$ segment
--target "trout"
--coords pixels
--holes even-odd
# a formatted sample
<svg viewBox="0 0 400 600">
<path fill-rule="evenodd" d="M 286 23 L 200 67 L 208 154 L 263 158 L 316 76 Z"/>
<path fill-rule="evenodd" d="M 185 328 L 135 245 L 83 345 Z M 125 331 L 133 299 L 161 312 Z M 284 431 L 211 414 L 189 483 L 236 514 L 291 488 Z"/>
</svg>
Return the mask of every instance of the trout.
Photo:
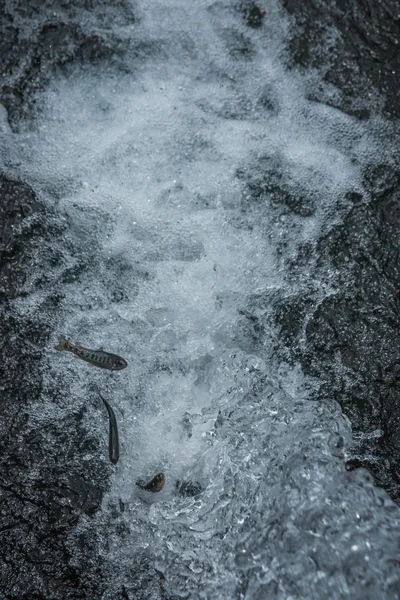
<svg viewBox="0 0 400 600">
<path fill-rule="evenodd" d="M 151 493 L 159 492 L 163 489 L 165 482 L 165 477 L 163 473 L 158 473 L 151 481 L 146 484 L 143 480 L 138 480 L 136 483 L 137 486 L 146 491 L 153 492 Z"/>
<path fill-rule="evenodd" d="M 119 457 L 119 440 L 117 423 L 116 418 L 114 412 L 112 408 L 106 399 L 98 392 L 99 395 L 106 407 L 108 412 L 109 418 L 109 455 L 110 461 L 114 464 L 118 463 Z"/>
<path fill-rule="evenodd" d="M 127 363 L 124 359 L 117 355 L 103 351 L 102 347 L 96 350 L 87 349 L 79 345 L 74 345 L 65 338 L 61 336 L 59 339 L 59 344 L 53 348 L 59 351 L 68 351 L 73 353 L 77 357 L 95 366 L 106 369 L 113 370 L 121 370 L 127 367 Z"/>
</svg>

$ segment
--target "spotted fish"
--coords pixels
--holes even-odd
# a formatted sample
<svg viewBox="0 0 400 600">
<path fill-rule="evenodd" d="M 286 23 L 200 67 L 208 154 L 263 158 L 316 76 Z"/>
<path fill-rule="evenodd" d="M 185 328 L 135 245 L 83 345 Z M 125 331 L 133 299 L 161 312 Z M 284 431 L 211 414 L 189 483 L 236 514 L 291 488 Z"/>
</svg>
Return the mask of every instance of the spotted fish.
<svg viewBox="0 0 400 600">
<path fill-rule="evenodd" d="M 105 405 L 107 409 L 109 417 L 109 455 L 110 461 L 114 464 L 118 463 L 119 457 L 119 440 L 117 423 L 116 418 L 114 412 L 112 408 L 106 399 L 98 392 L 100 397 Z"/>
<path fill-rule="evenodd" d="M 146 484 L 143 480 L 138 480 L 136 483 L 137 486 L 146 491 L 153 492 L 151 493 L 159 492 L 163 489 L 165 482 L 165 477 L 163 473 L 158 473 L 151 481 Z"/>
<path fill-rule="evenodd" d="M 63 337 L 59 337 L 59 344 L 54 348 L 59 351 L 68 351 L 73 353 L 77 357 L 95 366 L 106 369 L 113 370 L 121 370 L 127 367 L 127 363 L 124 359 L 117 355 L 106 352 L 104 352 L 102 346 L 97 350 L 91 350 L 78 345 L 73 344 Z"/>
</svg>

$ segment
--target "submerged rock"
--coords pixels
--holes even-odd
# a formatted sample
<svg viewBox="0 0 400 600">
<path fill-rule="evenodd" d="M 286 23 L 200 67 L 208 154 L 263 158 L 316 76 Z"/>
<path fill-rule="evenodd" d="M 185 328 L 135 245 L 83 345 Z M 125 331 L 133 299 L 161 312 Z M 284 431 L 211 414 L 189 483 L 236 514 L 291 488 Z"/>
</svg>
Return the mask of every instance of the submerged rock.
<svg viewBox="0 0 400 600">
<path fill-rule="evenodd" d="M 321 392 L 327 398 L 336 398 L 353 424 L 356 446 L 348 467 L 365 466 L 396 501 L 400 502 L 400 404 L 399 373 L 400 351 L 399 320 L 399 260 L 400 250 L 398 232 L 400 227 L 399 196 L 400 173 L 392 165 L 372 165 L 365 173 L 362 193 L 356 192 L 345 199 L 348 213 L 340 224 L 319 240 L 316 251 L 319 278 L 332 268 L 338 274 L 334 293 L 322 301 L 304 320 L 306 343 L 299 352 L 299 337 L 290 341 L 306 372 L 324 380 Z M 314 100 L 331 105 L 360 119 L 368 118 L 371 111 L 377 112 L 380 103 L 383 113 L 390 118 L 399 118 L 398 88 L 400 23 L 399 7 L 393 4 L 359 0 L 349 7 L 341 2 L 301 3 L 285 0 L 284 5 L 294 17 L 295 27 L 292 31 L 290 49 L 294 64 L 306 67 L 316 66 L 325 73 L 325 82 L 334 84 L 341 92 L 330 96 L 326 87 L 320 85 L 320 96 L 313 87 Z M 364 94 L 367 86 L 371 94 Z"/>
<path fill-rule="evenodd" d="M 370 199 L 356 204 L 341 224 L 333 229 L 319 244 L 320 260 L 334 265 L 340 272 L 337 290 L 334 295 L 324 300 L 314 312 L 306 327 L 306 348 L 302 361 L 306 372 L 324 379 L 324 393 L 337 399 L 352 422 L 357 442 L 349 466 L 365 466 L 370 470 L 378 483 L 387 489 L 394 499 L 400 502 L 400 386 L 399 373 L 400 351 L 400 300 L 398 284 L 400 273 L 400 245 L 398 235 L 400 221 L 398 175 L 391 169 L 381 167 L 370 170 L 365 182 L 366 194 Z M 336 368 L 338 357 L 342 368 Z"/>
<path fill-rule="evenodd" d="M 81 396 L 82 382 L 70 394 L 72 375 L 53 369 L 46 351 L 57 314 L 62 314 L 64 290 L 78 282 L 80 294 L 71 293 L 81 331 L 96 312 L 96 328 L 107 322 L 112 302 L 120 308 L 111 317 L 123 320 L 133 330 L 165 346 L 165 360 L 158 356 L 141 367 L 145 356 L 137 344 L 142 379 L 136 387 L 135 412 L 155 397 L 156 378 L 184 371 L 186 357 L 175 356 L 178 335 L 170 329 L 170 311 L 147 306 L 146 321 L 124 306 L 138 294 L 138 284 L 154 278 L 136 256 L 130 262 L 124 255 L 126 245 L 106 262 L 98 247 L 111 219 L 95 206 L 70 204 L 68 215 L 57 214 L 44 207 L 29 186 L 4 175 L 1 180 L 1 332 L 4 379 L 1 402 L 3 448 L 0 479 L 2 526 L 0 593 L 7 598 L 173 598 L 197 594 L 201 585 L 214 597 L 262 598 L 347 596 L 396 598 L 398 575 L 388 576 L 398 554 L 398 509 L 363 470 L 351 474 L 342 468 L 348 447 L 349 428 L 334 398 L 351 418 L 358 442 L 348 466 L 367 466 L 383 486 L 397 499 L 398 441 L 398 320 L 397 173 L 383 165 L 365 175 L 363 187 L 346 198 L 353 203 L 340 224 L 322 236 L 316 249 L 304 242 L 290 264 L 284 264 L 289 278 L 299 265 L 318 279 L 332 265 L 338 272 L 333 295 L 317 299 L 311 284 L 300 291 L 247 289 L 249 303 L 238 311 L 238 321 L 221 331 L 216 350 L 184 393 L 197 389 L 202 400 L 208 395 L 223 405 L 218 415 L 208 415 L 202 438 L 209 451 L 203 455 L 208 485 L 202 488 L 196 479 L 178 483 L 177 495 L 199 497 L 195 502 L 160 503 L 140 518 L 126 510 L 113 531 L 113 513 L 98 513 L 110 475 L 98 438 L 89 425 L 96 413 Z M 98 0 L 48 3 L 47 10 L 3 1 L 4 32 L 0 45 L 6 62 L 0 96 L 14 130 L 33 110 L 35 96 L 57 70 L 75 62 L 100 61 L 116 70 L 124 67 L 124 27 L 135 20 L 127 5 Z M 297 224 L 311 221 L 320 201 L 307 187 L 308 172 L 301 187 L 284 174 L 281 159 L 260 154 L 235 176 L 244 193 L 237 196 L 241 223 L 252 229 L 267 211 Z M 316 402 L 285 393 L 263 373 L 260 356 L 270 351 L 271 324 L 277 327 L 276 350 L 288 363 L 300 361 L 305 372 L 323 381 Z M 239 81 L 259 51 L 252 35 L 261 35 L 267 18 L 253 2 L 239 4 L 241 24 L 237 31 L 230 20 L 221 35 L 221 48 L 244 69 L 228 77 Z M 207 249 L 192 236 L 192 224 L 184 241 L 174 234 L 160 250 L 143 255 L 162 269 L 164 259 L 178 262 L 169 276 L 174 279 L 188 265 L 201 263 Z M 363 119 L 370 109 L 357 100 L 364 91 L 362 76 L 349 90 L 349 73 L 358 66 L 355 58 L 341 81 L 340 55 L 348 57 L 347 45 L 334 54 L 337 75 L 330 77 L 342 92 L 329 100 L 334 107 Z M 319 19 L 312 18 L 318 8 L 286 2 L 301 15 L 311 50 L 325 18 L 328 27 L 341 15 L 340 30 L 350 31 L 353 14 L 327 4 Z M 279 114 L 274 95 L 262 81 L 259 100 L 239 97 L 222 105 L 222 115 L 237 126 L 260 104 L 267 114 Z M 168 54 L 168 44 L 154 33 L 143 53 Z M 180 203 L 186 188 L 171 184 L 161 204 Z M 235 293 L 215 288 L 217 307 L 236 302 Z M 193 195 L 203 214 L 210 204 L 227 200 Z M 214 332 L 210 330 L 195 352 L 206 357 Z M 184 422 L 184 438 L 195 442 L 196 429 L 188 417 Z M 219 377 L 227 379 L 226 391 L 216 400 L 214 383 Z M 202 139 L 191 149 L 191 167 L 204 148 Z M 195 504 L 197 513 L 177 513 L 177 504 Z M 313 100 L 329 103 L 324 89 L 319 96 L 314 87 Z M 363 69 L 381 81 L 375 66 Z M 226 356 L 218 354 L 222 344 L 229 346 Z M 177 305 L 185 304 L 185 294 L 174 299 Z M 231 237 L 232 249 L 244 239 Z M 247 248 L 251 264 L 256 246 Z M 184 326 L 179 335 L 190 338 Z M 253 277 L 261 288 L 267 283 Z M 223 80 L 219 66 L 216 81 Z M 246 223 L 243 213 L 253 213 Z"/>
<path fill-rule="evenodd" d="M 0 353 L 2 377 L 0 395 L 0 403 L 2 451 L 0 455 L 0 511 L 2 515 L 0 555 L 0 595 L 5 598 L 54 598 L 77 597 L 71 595 L 84 579 L 90 597 L 98 597 L 98 578 L 90 565 L 90 556 L 94 549 L 91 537 L 84 541 L 85 552 L 80 566 L 73 566 L 69 560 L 69 545 L 74 537 L 78 540 L 79 536 L 74 527 L 82 515 L 91 516 L 98 509 L 107 481 L 107 472 L 95 461 L 82 461 L 80 448 L 89 442 L 82 414 L 73 412 L 60 422 L 55 421 L 51 426 L 35 425 L 35 403 L 40 402 L 46 358 L 46 349 L 52 329 L 49 317 L 57 308 L 60 298 L 50 288 L 33 314 L 17 312 L 13 302 L 41 288 L 40 280 L 33 283 L 28 274 L 38 266 L 39 255 L 44 265 L 51 255 L 49 239 L 62 232 L 63 228 L 53 212 L 43 206 L 29 186 L 0 174 L 1 203 L 0 207 L 1 239 L 0 283 L 1 287 Z M 60 395 L 60 390 L 54 389 L 54 396 Z"/>
<path fill-rule="evenodd" d="M 400 35 L 400 6 L 394 2 L 383 2 L 379 0 L 356 0 L 349 5 L 341 0 L 333 3 L 329 1 L 300 3 L 295 0 L 283 0 L 284 7 L 294 16 L 290 47 L 293 63 L 307 68 L 314 67 L 323 72 L 325 82 L 336 86 L 343 92 L 340 97 L 331 98 L 328 103 L 347 113 L 362 119 L 368 118 L 373 110 L 375 114 L 378 96 L 374 90 L 379 90 L 383 104 L 384 112 L 390 117 L 399 118 L 400 108 L 398 101 L 398 76 L 400 65 L 400 54 L 398 50 Z M 313 89 L 314 100 L 325 102 L 327 97 Z"/>
<path fill-rule="evenodd" d="M 34 106 L 34 96 L 44 88 L 58 69 L 64 69 L 74 62 L 86 63 L 101 61 L 106 63 L 123 65 L 122 57 L 126 50 L 121 40 L 114 32 L 115 27 L 133 24 L 136 20 L 128 4 L 106 2 L 102 0 L 80 0 L 48 2 L 35 2 L 27 4 L 19 0 L 8 1 L 0 0 L 0 10 L 2 17 L 0 28 L 0 53 L 2 57 L 0 92 L 0 101 L 7 109 L 10 125 L 16 130 L 21 118 L 30 115 Z"/>
<path fill-rule="evenodd" d="M 193 497 L 201 494 L 203 490 L 203 486 L 199 482 L 195 481 L 183 481 L 177 480 L 175 485 L 177 494 L 182 497 Z"/>
</svg>

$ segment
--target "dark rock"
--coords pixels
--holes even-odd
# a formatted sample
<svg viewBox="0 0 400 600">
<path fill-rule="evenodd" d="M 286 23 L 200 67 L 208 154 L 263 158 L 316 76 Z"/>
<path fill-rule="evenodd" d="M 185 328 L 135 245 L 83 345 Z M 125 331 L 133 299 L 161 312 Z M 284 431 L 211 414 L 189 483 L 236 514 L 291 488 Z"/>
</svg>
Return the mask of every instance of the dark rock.
<svg viewBox="0 0 400 600">
<path fill-rule="evenodd" d="M 245 184 L 245 193 L 242 203 L 246 210 L 249 204 L 263 204 L 267 201 L 271 206 L 279 209 L 280 214 L 291 213 L 304 217 L 310 216 L 314 213 L 316 200 L 313 196 L 311 192 L 305 189 L 301 189 L 291 181 L 288 176 L 288 168 L 285 166 L 283 157 L 271 157 L 267 155 L 257 159 L 250 165 L 245 168 L 237 169 L 236 176 Z"/>
<path fill-rule="evenodd" d="M 382 434 L 368 443 L 368 454 L 374 453 L 375 461 L 368 460 L 368 467 L 379 482 L 390 488 L 394 497 L 400 501 L 400 480 L 398 468 L 400 457 L 400 287 L 400 245 L 398 234 L 400 223 L 400 191 L 397 186 L 398 174 L 390 171 L 384 176 L 384 168 L 370 169 L 365 182 L 366 190 L 373 196 L 369 202 L 353 208 L 340 226 L 336 227 L 319 242 L 318 254 L 340 270 L 340 287 L 335 295 L 324 300 L 314 313 L 306 328 L 307 343 L 303 361 L 306 372 L 324 378 L 326 394 L 332 394 L 340 402 L 352 421 L 356 434 L 364 433 L 368 436 L 377 429 Z M 356 452 L 362 465 L 362 443 Z M 391 476 L 383 473 L 388 467 Z M 341 368 L 336 365 L 339 356 Z"/>
<path fill-rule="evenodd" d="M 123 68 L 123 57 L 126 51 L 121 41 L 113 32 L 114 26 L 132 24 L 136 20 L 127 3 L 111 2 L 104 0 L 61 0 L 25 3 L 18 0 L 0 0 L 0 11 L 2 18 L 0 33 L 0 54 L 2 58 L 0 70 L 0 102 L 6 107 L 10 124 L 13 129 L 17 129 L 19 120 L 23 117 L 29 116 L 34 106 L 34 95 L 47 84 L 58 69 L 65 68 L 73 62 L 85 63 L 102 61 Z"/>
<path fill-rule="evenodd" d="M 20 295 L 26 276 L 27 263 L 39 246 L 47 230 L 52 226 L 57 229 L 58 225 L 55 219 L 46 214 L 41 205 L 36 199 L 30 187 L 21 182 L 12 180 L 0 173 L 0 260 L 1 268 L 0 291 L 0 303 Z"/>
<path fill-rule="evenodd" d="M 95 549 L 91 540 L 86 540 L 84 556 L 79 569 L 71 566 L 69 544 L 74 537 L 74 528 L 82 515 L 92 516 L 99 508 L 108 479 L 107 471 L 99 460 L 99 441 L 90 437 L 83 422 L 82 414 L 71 409 L 70 415 L 61 421 L 35 428 L 31 422 L 32 411 L 42 392 L 42 374 L 46 368 L 46 351 L 52 331 L 51 316 L 62 300 L 62 294 L 50 286 L 39 310 L 35 310 L 34 317 L 18 314 L 12 301 L 42 287 L 33 275 L 37 271 L 45 272 L 52 240 L 64 233 L 65 227 L 55 213 L 44 207 L 28 185 L 0 174 L 1 256 L 0 266 L 1 302 L 0 339 L 1 383 L 0 404 L 2 451 L 0 455 L 0 528 L 1 534 L 0 557 L 0 596 L 6 598 L 82 598 L 77 588 L 85 589 L 88 597 L 100 597 L 101 579 L 93 568 L 90 557 Z M 68 397 L 68 385 L 60 379 L 52 391 L 56 403 L 59 396 Z M 82 465 L 83 448 L 93 456 Z M 56 281 L 56 274 L 52 274 L 50 282 Z"/>
<path fill-rule="evenodd" d="M 278 307 L 274 320 L 283 327 L 282 338 L 292 354 L 300 360 L 306 373 L 320 378 L 322 382 L 317 397 L 336 398 L 352 421 L 355 443 L 347 468 L 363 466 L 369 469 L 378 484 L 384 487 L 396 501 L 400 501 L 400 289 L 399 284 L 400 172 L 383 163 L 366 169 L 363 193 L 353 192 L 346 196 L 347 216 L 318 242 L 314 255 L 317 260 L 315 277 L 323 279 L 327 269 L 336 269 L 335 292 L 309 311 L 303 322 L 305 336 L 300 350 L 300 337 L 292 327 L 291 317 L 301 299 L 294 299 L 286 316 Z M 398 5 L 376 0 L 358 0 L 350 5 L 341 1 L 333 3 L 327 1 L 302 3 L 285 0 L 284 5 L 293 16 L 295 25 L 289 47 L 294 66 L 315 67 L 324 73 L 325 82 L 335 85 L 340 91 L 333 102 L 327 98 L 325 87 L 313 91 L 314 99 L 331 105 L 364 120 L 370 113 L 379 111 L 379 99 L 376 94 L 366 97 L 365 88 L 380 90 L 382 111 L 389 118 L 399 118 L 398 88 L 400 25 L 400 9 Z"/>
<path fill-rule="evenodd" d="M 246 23 L 249 27 L 254 28 L 260 28 L 263 24 L 265 14 L 265 10 L 260 6 L 251 0 L 245 0 L 240 3 L 238 7 L 242 13 Z"/>
<path fill-rule="evenodd" d="M 176 480 L 176 491 L 179 496 L 184 497 L 193 497 L 198 495 L 203 492 L 203 487 L 199 482 L 195 481 L 194 482 L 190 481 L 182 481 Z"/>
<path fill-rule="evenodd" d="M 340 0 L 333 3 L 328 0 L 318 2 L 312 1 L 303 3 L 295 0 L 284 0 L 283 4 L 290 14 L 294 15 L 294 24 L 290 47 L 293 63 L 307 68 L 314 67 L 323 72 L 325 81 L 338 87 L 343 93 L 342 97 L 327 102 L 343 111 L 362 119 L 368 118 L 371 111 L 376 112 L 376 96 L 366 94 L 366 89 L 373 91 L 373 87 L 381 93 L 384 101 L 384 111 L 390 116 L 398 118 L 400 114 L 400 106 L 398 100 L 398 83 L 400 64 L 400 5 L 395 2 L 383 2 L 379 0 L 356 0 L 350 4 L 344 0 Z M 324 95 L 313 89 L 314 99 L 325 102 Z"/>
</svg>

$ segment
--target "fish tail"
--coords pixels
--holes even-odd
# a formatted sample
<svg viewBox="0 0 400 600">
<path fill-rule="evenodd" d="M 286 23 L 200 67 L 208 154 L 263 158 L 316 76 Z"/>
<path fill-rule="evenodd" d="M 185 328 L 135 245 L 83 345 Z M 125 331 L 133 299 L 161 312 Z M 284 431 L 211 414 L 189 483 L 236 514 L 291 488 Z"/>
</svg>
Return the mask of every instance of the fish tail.
<svg viewBox="0 0 400 600">
<path fill-rule="evenodd" d="M 100 397 L 102 400 L 107 409 L 108 413 L 109 412 L 109 408 L 110 406 L 107 400 L 98 392 L 97 392 Z"/>
<path fill-rule="evenodd" d="M 59 351 L 62 351 L 67 350 L 68 342 L 66 338 L 62 336 L 60 336 L 59 339 L 59 344 L 53 348 Z"/>
</svg>

